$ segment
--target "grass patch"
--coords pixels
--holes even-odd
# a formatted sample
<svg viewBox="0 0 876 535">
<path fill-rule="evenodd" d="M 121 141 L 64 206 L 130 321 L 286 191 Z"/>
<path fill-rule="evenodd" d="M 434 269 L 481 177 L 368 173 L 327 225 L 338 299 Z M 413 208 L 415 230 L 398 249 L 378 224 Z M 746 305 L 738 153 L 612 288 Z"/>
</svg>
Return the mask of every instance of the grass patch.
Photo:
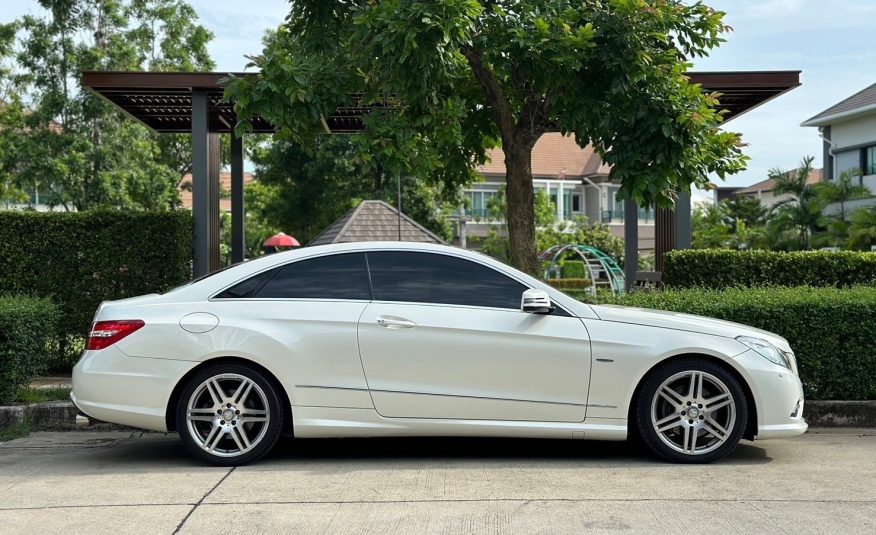
<svg viewBox="0 0 876 535">
<path fill-rule="evenodd" d="M 0 442 L 8 441 L 27 436 L 31 430 L 30 422 L 26 419 L 24 421 L 7 427 L 0 428 Z"/>
<path fill-rule="evenodd" d="M 20 389 L 17 394 L 15 401 L 18 403 L 27 403 L 25 404 L 55 401 L 69 401 L 71 388 L 58 388 L 38 389 L 26 387 Z"/>
</svg>

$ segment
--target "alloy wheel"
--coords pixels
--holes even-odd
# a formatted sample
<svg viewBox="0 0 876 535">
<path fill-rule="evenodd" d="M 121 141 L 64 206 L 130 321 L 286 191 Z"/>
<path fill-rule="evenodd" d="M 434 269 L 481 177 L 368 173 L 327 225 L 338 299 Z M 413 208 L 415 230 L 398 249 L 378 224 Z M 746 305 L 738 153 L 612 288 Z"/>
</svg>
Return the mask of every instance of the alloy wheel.
<svg viewBox="0 0 876 535">
<path fill-rule="evenodd" d="M 220 457 L 235 457 L 243 455 L 255 448 L 263 439 L 269 427 L 272 415 L 266 394 L 256 382 L 246 376 L 234 373 L 222 373 L 208 378 L 195 389 L 189 399 L 186 409 L 186 419 L 188 432 L 196 444 L 205 452 Z"/>
<path fill-rule="evenodd" d="M 726 384 L 716 376 L 706 372 L 697 370 L 689 370 L 674 374 L 661 383 L 653 397 L 650 410 L 651 422 L 654 430 L 661 441 L 672 450 L 687 455 L 702 455 L 712 452 L 722 446 L 730 437 L 736 421 L 737 409 L 733 394 Z"/>
</svg>

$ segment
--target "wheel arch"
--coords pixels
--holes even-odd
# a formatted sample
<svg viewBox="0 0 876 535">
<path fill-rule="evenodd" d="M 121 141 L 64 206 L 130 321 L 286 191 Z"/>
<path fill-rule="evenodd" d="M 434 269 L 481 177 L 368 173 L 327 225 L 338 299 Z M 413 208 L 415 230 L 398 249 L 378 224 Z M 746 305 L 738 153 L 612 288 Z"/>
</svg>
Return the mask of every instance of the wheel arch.
<svg viewBox="0 0 876 535">
<path fill-rule="evenodd" d="M 281 397 L 281 401 L 286 409 L 282 426 L 283 432 L 293 432 L 292 421 L 291 402 L 288 394 L 282 384 L 274 373 L 255 361 L 240 357 L 223 356 L 209 359 L 200 363 L 189 371 L 182 377 L 177 382 L 172 391 L 166 407 L 165 420 L 168 433 L 177 430 L 176 410 L 179 399 L 185 387 L 194 375 L 207 367 L 222 364 L 235 364 L 249 367 L 259 372 L 272 382 L 275 388 Z"/>
<path fill-rule="evenodd" d="M 743 438 L 751 440 L 757 435 L 758 423 L 757 414 L 758 410 L 751 387 L 746 379 L 730 364 L 723 359 L 702 353 L 680 353 L 666 358 L 656 363 L 641 377 L 634 390 L 628 410 L 628 433 L 637 433 L 637 425 L 632 425 L 635 420 L 635 413 L 642 387 L 656 370 L 669 363 L 686 359 L 699 359 L 717 365 L 732 375 L 740 385 L 743 391 L 749 411 L 745 429 L 743 433 Z"/>
</svg>

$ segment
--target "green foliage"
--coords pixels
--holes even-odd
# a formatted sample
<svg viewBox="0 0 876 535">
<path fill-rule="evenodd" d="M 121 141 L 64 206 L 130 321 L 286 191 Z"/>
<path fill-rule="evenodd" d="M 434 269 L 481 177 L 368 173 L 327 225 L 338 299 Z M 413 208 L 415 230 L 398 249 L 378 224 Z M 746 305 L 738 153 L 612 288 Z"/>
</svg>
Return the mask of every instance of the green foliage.
<svg viewBox="0 0 876 535">
<path fill-rule="evenodd" d="M 269 227 L 279 229 L 295 237 L 304 245 L 314 238 L 334 221 L 363 200 L 383 200 L 396 207 L 397 202 L 398 178 L 379 162 L 380 155 L 369 155 L 366 160 L 357 145 L 347 136 L 321 137 L 305 145 L 278 138 L 256 147 L 252 155 L 258 177 L 258 203 L 248 205 L 248 211 L 255 215 Z M 446 215 L 455 207 L 461 204 L 459 189 L 448 190 L 441 185 L 418 177 L 402 175 L 401 179 L 402 197 L 402 211 L 440 236 L 449 238 L 451 231 Z"/>
<path fill-rule="evenodd" d="M 156 213 L 144 212 L 94 211 L 73 213 L 7 212 L 0 213 L 0 293 L 25 294 L 48 298 L 57 304 L 63 314 L 59 322 L 59 331 L 62 337 L 86 335 L 99 302 L 166 290 L 191 279 L 192 240 L 193 222 L 190 213 L 181 211 Z"/>
<path fill-rule="evenodd" d="M 49 350 L 49 344 L 54 340 L 59 316 L 57 307 L 49 299 L 19 296 L 0 296 L 0 404 L 7 404 L 15 400 L 20 388 L 28 385 L 30 381 L 45 369 L 45 363 Z"/>
<path fill-rule="evenodd" d="M 729 289 L 722 291 L 679 290 L 650 293 L 634 293 L 606 301 L 629 306 L 667 310 L 700 315 L 741 323 L 776 333 L 786 338 L 795 352 L 807 400 L 876 400 L 876 350 L 876 331 L 868 327 L 876 324 L 876 287 L 857 287 L 848 289 L 797 287 L 789 288 Z"/>
<path fill-rule="evenodd" d="M 0 130 L 4 131 L 0 161 L 0 201 L 21 202 L 23 192 L 41 191 L 41 202 L 71 210 L 83 210 L 98 207 L 117 207 L 129 209 L 166 210 L 179 204 L 177 184 L 191 162 L 188 136 L 177 135 L 160 138 L 81 85 L 81 70 L 155 71 L 170 70 L 210 70 L 213 66 L 205 47 L 213 35 L 197 23 L 196 11 L 183 0 L 127 0 L 111 1 L 75 0 L 40 0 L 45 13 L 26 16 L 0 29 L 0 61 L 14 62 L 16 70 L 6 76 L 6 87 L 14 92 L 14 98 L 0 96 L 0 111 L 10 101 L 11 110 L 0 112 Z M 8 42 L 11 27 L 18 41 Z"/>
<path fill-rule="evenodd" d="M 835 286 L 842 287 L 860 284 L 876 285 L 876 253 L 846 251 L 836 252 L 814 251 L 793 252 L 710 250 L 679 250 L 666 253 L 663 280 L 667 286 L 674 288 L 703 288 L 716 289 L 734 287 L 779 286 Z"/>
<path fill-rule="evenodd" d="M 19 389 L 14 401 L 26 404 L 47 402 L 54 401 L 68 401 L 70 398 L 71 388 L 38 388 L 24 387 Z"/>
<path fill-rule="evenodd" d="M 501 143 L 506 155 L 507 181 L 515 193 L 532 190 L 531 150 L 538 138 L 551 127 L 575 136 L 580 145 L 592 144 L 621 184 L 620 197 L 635 199 L 639 205 L 672 204 L 673 192 L 706 185 L 712 172 L 722 178 L 745 167 L 738 134 L 720 130 L 722 114 L 717 98 L 689 83 L 687 73 L 693 59 L 704 56 L 722 42 L 724 14 L 699 3 L 668 2 L 528 0 L 413 2 L 398 0 L 375 2 L 333 2 L 304 0 L 293 2 L 285 24 L 267 40 L 263 53 L 251 59 L 260 70 L 256 76 L 232 79 L 225 92 L 241 118 L 240 132 L 248 127 L 247 120 L 258 114 L 276 124 L 284 135 L 301 142 L 327 130 L 327 120 L 339 106 L 350 105 L 350 94 L 362 94 L 362 104 L 382 107 L 364 119 L 366 131 L 353 137 L 365 159 L 373 155 L 390 174 L 421 176 L 451 189 L 474 178 L 472 168 L 485 160 L 485 151 Z M 534 200 L 528 193 L 520 193 L 508 207 L 511 259 L 520 268 L 535 272 Z"/>
<path fill-rule="evenodd" d="M 853 213 L 849 230 L 849 238 L 847 244 L 848 247 L 854 249 L 871 249 L 876 243 L 876 207 L 870 207 L 857 210 Z"/>
</svg>

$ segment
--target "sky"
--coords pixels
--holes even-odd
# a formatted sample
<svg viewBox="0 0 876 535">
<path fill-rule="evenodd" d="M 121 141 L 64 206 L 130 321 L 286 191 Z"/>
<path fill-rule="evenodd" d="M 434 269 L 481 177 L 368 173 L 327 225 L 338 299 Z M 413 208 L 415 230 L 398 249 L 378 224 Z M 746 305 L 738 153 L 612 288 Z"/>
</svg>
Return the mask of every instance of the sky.
<svg viewBox="0 0 876 535">
<path fill-rule="evenodd" d="M 876 18 L 876 0 L 704 0 L 707 4 L 726 13 L 725 22 L 734 28 L 723 45 L 708 57 L 696 61 L 694 70 L 706 71 L 727 70 L 801 70 L 802 86 L 726 124 L 725 129 L 741 133 L 751 160 L 747 170 L 728 179 L 725 185 L 749 185 L 766 178 L 768 170 L 775 167 L 789 169 L 796 167 L 804 156 L 815 155 L 817 167 L 821 165 L 821 143 L 816 128 L 799 127 L 801 122 L 849 96 L 876 82 L 876 34 L 873 23 Z M 287 0 L 189 0 L 198 13 L 202 24 L 215 34 L 209 48 L 219 71 L 240 71 L 247 62 L 244 55 L 260 52 L 263 30 L 279 25 L 289 10 Z M 37 13 L 41 10 L 35 0 L 0 0 L 3 8 L 0 21 L 7 22 L 25 13 Z"/>
</svg>

